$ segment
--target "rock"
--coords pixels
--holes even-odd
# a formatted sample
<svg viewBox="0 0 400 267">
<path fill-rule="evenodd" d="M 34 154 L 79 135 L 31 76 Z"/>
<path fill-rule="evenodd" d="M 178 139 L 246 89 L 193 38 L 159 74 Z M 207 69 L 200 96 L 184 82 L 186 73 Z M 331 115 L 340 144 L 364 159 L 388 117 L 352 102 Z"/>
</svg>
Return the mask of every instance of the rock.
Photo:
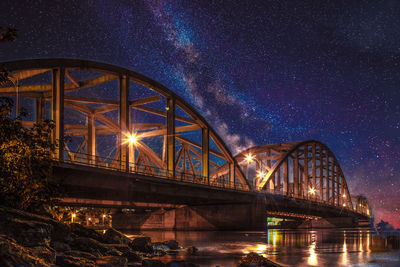
<svg viewBox="0 0 400 267">
<path fill-rule="evenodd" d="M 2 230 L 3 234 L 7 234 L 7 236 L 10 236 L 16 240 L 20 245 L 25 246 L 31 247 L 36 246 L 49 246 L 51 237 L 51 233 L 54 228 L 50 225 L 42 222 L 34 221 L 23 220 L 19 218 L 13 218 L 2 223 Z"/>
<path fill-rule="evenodd" d="M 63 267 L 76 267 L 95 267 L 96 265 L 94 261 L 85 258 L 70 256 L 72 255 L 57 255 L 56 260 L 56 265 Z"/>
<path fill-rule="evenodd" d="M 165 255 L 168 253 L 163 250 L 154 250 L 153 255 L 156 256 L 160 257 Z"/>
<path fill-rule="evenodd" d="M 142 258 L 134 252 L 132 251 L 127 251 L 129 252 L 125 252 L 121 255 L 126 258 L 127 258 L 128 262 L 130 263 L 137 262 L 141 262 L 142 260 Z"/>
<path fill-rule="evenodd" d="M 0 266 L 50 266 L 51 264 L 37 257 L 33 256 L 30 250 L 21 246 L 17 244 L 15 240 L 4 235 L 0 235 Z"/>
<path fill-rule="evenodd" d="M 170 241 L 161 242 L 165 245 L 168 246 L 171 250 L 175 250 L 180 248 L 178 242 L 174 240 L 168 240 Z"/>
<path fill-rule="evenodd" d="M 79 237 L 84 237 L 93 239 L 103 243 L 104 242 L 103 235 L 99 233 L 92 229 L 89 229 L 80 224 L 76 223 L 71 223 L 70 226 L 72 233 Z"/>
<path fill-rule="evenodd" d="M 147 253 L 153 253 L 153 248 L 151 243 L 151 239 L 148 237 L 138 237 L 134 239 L 129 243 L 129 245 L 133 251 L 137 251 Z"/>
<path fill-rule="evenodd" d="M 96 265 L 99 266 L 127 266 L 128 261 L 127 260 L 127 259 L 123 257 L 111 256 L 102 256 L 104 257 L 99 257 L 96 261 Z"/>
<path fill-rule="evenodd" d="M 90 260 L 95 261 L 97 257 L 94 255 L 90 253 L 81 251 L 73 250 L 68 250 L 70 251 L 66 251 L 62 254 L 75 257 L 80 258 L 85 258 Z"/>
<path fill-rule="evenodd" d="M 197 267 L 199 266 L 192 263 L 190 263 L 183 261 L 174 261 L 167 263 L 166 267 Z"/>
<path fill-rule="evenodd" d="M 154 242 L 156 243 L 152 243 L 152 246 L 154 250 L 159 250 L 166 251 L 171 249 L 170 247 L 161 242 Z"/>
<path fill-rule="evenodd" d="M 39 258 L 43 259 L 47 262 L 51 263 L 55 263 L 56 257 L 56 251 L 50 248 L 39 246 L 38 247 L 34 247 L 30 248 L 31 251 L 33 255 Z"/>
<path fill-rule="evenodd" d="M 78 237 L 74 239 L 74 240 L 70 245 L 73 250 L 78 250 L 91 253 L 96 256 L 103 256 L 108 255 L 108 252 L 114 250 L 94 239 L 86 237 Z"/>
<path fill-rule="evenodd" d="M 55 250 L 61 252 L 71 250 L 71 248 L 68 244 L 61 242 L 60 242 L 54 241 L 56 242 L 51 242 L 50 246 Z"/>
<path fill-rule="evenodd" d="M 186 254 L 191 255 L 195 254 L 198 250 L 197 248 L 193 246 L 190 246 L 186 248 Z"/>
<path fill-rule="evenodd" d="M 7 207 L 0 206 L 0 233 L 13 237 L 19 244 L 29 246 L 48 246 L 48 240 L 64 242 L 69 243 L 71 240 L 71 232 L 69 226 L 54 220 L 50 218 Z M 39 243 L 35 242 L 39 241 Z"/>
<path fill-rule="evenodd" d="M 243 267 L 251 266 L 254 267 L 262 267 L 260 266 L 267 267 L 274 267 L 278 266 L 264 257 L 253 252 L 250 253 L 242 257 L 243 258 L 239 261 L 238 266 Z"/>
<path fill-rule="evenodd" d="M 103 244 L 106 246 L 117 250 L 121 252 L 122 253 L 127 253 L 132 251 L 130 247 L 128 245 L 124 244 Z"/>
<path fill-rule="evenodd" d="M 128 244 L 132 241 L 122 233 L 112 228 L 108 229 L 107 230 L 103 236 L 104 243 L 115 244 Z"/>
<path fill-rule="evenodd" d="M 159 260 L 146 259 L 142 261 L 142 266 L 145 267 L 165 267 L 166 265 L 164 264 Z"/>
</svg>

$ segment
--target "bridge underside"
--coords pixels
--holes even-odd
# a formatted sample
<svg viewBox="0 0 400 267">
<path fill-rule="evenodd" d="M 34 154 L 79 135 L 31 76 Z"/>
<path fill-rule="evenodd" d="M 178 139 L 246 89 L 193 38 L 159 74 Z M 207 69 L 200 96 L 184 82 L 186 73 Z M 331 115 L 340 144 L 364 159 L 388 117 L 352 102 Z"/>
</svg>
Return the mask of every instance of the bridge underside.
<svg viewBox="0 0 400 267">
<path fill-rule="evenodd" d="M 228 188 L 210 188 L 205 185 L 195 184 L 177 180 L 156 178 L 143 175 L 97 169 L 92 167 L 66 164 L 54 168 L 55 176 L 61 183 L 66 193 L 62 201 L 63 205 L 72 206 L 107 207 L 120 209 L 125 208 L 135 209 L 139 211 L 146 209 L 151 212 L 140 212 L 131 214 L 117 213 L 113 215 L 113 225 L 118 228 L 141 229 L 211 230 L 221 229 L 228 230 L 260 230 L 265 228 L 267 216 L 293 219 L 299 221 L 303 221 L 311 219 L 339 217 L 344 218 L 357 218 L 361 215 L 345 209 L 335 208 L 325 204 L 290 198 L 284 196 L 258 192 L 232 190 Z"/>
</svg>

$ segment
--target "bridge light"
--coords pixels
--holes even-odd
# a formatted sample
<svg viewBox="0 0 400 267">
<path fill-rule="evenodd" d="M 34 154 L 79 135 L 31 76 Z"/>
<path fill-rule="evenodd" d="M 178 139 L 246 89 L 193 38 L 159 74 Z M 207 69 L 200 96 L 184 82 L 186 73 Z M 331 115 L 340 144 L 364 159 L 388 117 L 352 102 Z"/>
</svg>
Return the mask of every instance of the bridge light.
<svg viewBox="0 0 400 267">
<path fill-rule="evenodd" d="M 309 190 L 309 194 L 311 194 L 311 195 L 315 194 L 315 188 L 310 188 Z"/>
<path fill-rule="evenodd" d="M 130 132 L 126 132 L 128 133 L 124 133 L 125 137 L 123 144 L 124 142 L 124 144 L 128 143 L 131 146 L 136 146 L 138 144 L 139 138 L 137 134 L 138 133 L 132 132 L 132 133 Z"/>
<path fill-rule="evenodd" d="M 249 164 L 253 162 L 254 158 L 254 156 L 250 153 L 246 155 L 245 159 L 247 162 L 247 164 Z"/>
<path fill-rule="evenodd" d="M 133 133 L 128 136 L 128 141 L 130 145 L 136 145 L 138 141 L 136 134 L 137 133 Z"/>
<path fill-rule="evenodd" d="M 264 178 L 265 177 L 265 173 L 262 171 L 258 171 L 257 173 L 257 177 L 260 178 Z"/>
</svg>

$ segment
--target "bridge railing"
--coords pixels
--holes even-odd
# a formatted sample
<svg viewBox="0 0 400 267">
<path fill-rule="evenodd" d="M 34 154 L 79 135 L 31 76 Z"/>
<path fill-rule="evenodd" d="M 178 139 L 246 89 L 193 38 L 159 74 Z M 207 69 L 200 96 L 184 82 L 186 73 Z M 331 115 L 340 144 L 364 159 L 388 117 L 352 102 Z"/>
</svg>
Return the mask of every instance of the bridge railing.
<svg viewBox="0 0 400 267">
<path fill-rule="evenodd" d="M 212 178 L 186 172 L 175 171 L 174 173 L 170 173 L 167 169 L 143 164 L 137 165 L 131 162 L 124 162 L 118 159 L 96 156 L 83 153 L 73 153 L 69 152 L 67 157 L 64 158 L 63 162 L 68 163 L 94 167 L 116 171 L 118 171 L 152 177 L 173 180 L 182 182 L 206 185 L 212 187 L 224 188 L 245 191 L 249 190 L 240 184 L 231 184 L 225 181 L 225 179 L 209 179 Z M 130 166 L 126 166 L 127 163 Z"/>
</svg>

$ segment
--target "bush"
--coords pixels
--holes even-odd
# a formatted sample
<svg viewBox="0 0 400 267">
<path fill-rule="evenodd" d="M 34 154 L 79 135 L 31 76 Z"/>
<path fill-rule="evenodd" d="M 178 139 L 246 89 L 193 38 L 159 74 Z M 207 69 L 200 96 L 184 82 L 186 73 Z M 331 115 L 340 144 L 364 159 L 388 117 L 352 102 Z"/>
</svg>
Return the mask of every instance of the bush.
<svg viewBox="0 0 400 267">
<path fill-rule="evenodd" d="M 59 191 L 57 186 L 50 181 L 52 170 L 54 163 L 50 156 L 55 152 L 56 144 L 51 143 L 51 134 L 54 124 L 52 121 L 46 121 L 34 124 L 32 128 L 23 127 L 20 119 L 26 116 L 26 112 L 21 109 L 21 115 L 15 118 L 11 118 L 13 103 L 12 99 L 1 97 L 0 100 L 0 202 L 4 205 L 25 210 L 34 211 L 43 207 L 43 204 L 51 204 L 54 199 L 59 196 Z"/>
</svg>

